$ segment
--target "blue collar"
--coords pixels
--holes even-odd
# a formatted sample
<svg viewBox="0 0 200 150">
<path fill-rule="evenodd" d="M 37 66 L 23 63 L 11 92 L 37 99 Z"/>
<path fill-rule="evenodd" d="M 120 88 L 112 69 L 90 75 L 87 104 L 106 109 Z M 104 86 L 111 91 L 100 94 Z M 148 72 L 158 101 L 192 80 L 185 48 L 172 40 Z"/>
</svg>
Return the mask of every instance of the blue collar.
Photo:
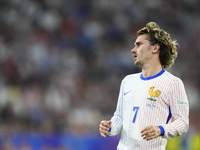
<svg viewBox="0 0 200 150">
<path fill-rule="evenodd" d="M 161 75 L 166 71 L 163 69 L 159 72 L 159 73 L 153 76 L 145 78 L 145 76 L 144 78 L 141 72 L 140 77 L 140 79 L 145 80 L 150 80 L 160 76 Z"/>
</svg>

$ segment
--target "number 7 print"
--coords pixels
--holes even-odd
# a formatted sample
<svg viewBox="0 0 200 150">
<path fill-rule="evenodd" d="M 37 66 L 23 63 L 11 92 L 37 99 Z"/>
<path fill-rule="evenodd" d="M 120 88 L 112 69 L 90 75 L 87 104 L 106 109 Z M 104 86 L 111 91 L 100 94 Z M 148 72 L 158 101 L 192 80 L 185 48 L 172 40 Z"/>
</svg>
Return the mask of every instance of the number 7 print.
<svg viewBox="0 0 200 150">
<path fill-rule="evenodd" d="M 135 114 L 133 119 L 133 123 L 135 123 L 137 115 L 139 108 L 140 107 L 133 107 L 133 111 L 135 111 Z"/>
</svg>

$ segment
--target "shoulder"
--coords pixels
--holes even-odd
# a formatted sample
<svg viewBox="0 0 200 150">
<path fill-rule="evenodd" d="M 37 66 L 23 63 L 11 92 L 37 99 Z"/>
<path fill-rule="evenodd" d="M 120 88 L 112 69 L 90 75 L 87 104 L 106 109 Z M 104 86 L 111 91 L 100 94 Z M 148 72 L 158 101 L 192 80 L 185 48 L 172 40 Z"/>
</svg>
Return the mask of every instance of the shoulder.
<svg viewBox="0 0 200 150">
<path fill-rule="evenodd" d="M 136 73 L 134 74 L 130 74 L 124 77 L 124 79 L 122 81 L 134 80 L 135 78 L 136 80 L 140 79 L 140 74 L 142 73 Z"/>
<path fill-rule="evenodd" d="M 130 74 L 124 77 L 121 83 L 122 85 L 126 84 L 130 84 L 139 82 L 140 80 L 140 74 L 142 73 L 136 73 L 134 74 Z"/>
<path fill-rule="evenodd" d="M 172 84 L 178 83 L 182 83 L 182 80 L 178 77 L 167 71 L 165 71 L 164 75 L 163 73 L 163 78 L 171 81 Z"/>
<path fill-rule="evenodd" d="M 165 73 L 163 75 L 169 78 L 171 78 L 175 80 L 178 79 L 176 80 L 180 80 L 180 78 L 167 71 L 165 71 Z"/>
</svg>

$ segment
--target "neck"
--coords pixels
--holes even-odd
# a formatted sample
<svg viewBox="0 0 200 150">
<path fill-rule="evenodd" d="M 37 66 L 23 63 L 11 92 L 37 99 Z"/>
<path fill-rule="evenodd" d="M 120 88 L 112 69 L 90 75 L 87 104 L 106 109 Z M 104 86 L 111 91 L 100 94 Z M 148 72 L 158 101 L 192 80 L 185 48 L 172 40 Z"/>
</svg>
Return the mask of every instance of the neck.
<svg viewBox="0 0 200 150">
<path fill-rule="evenodd" d="M 157 65 L 159 66 L 147 67 L 143 67 L 142 70 L 142 74 L 144 78 L 145 76 L 145 78 L 153 76 L 157 74 L 163 69 L 161 65 Z"/>
</svg>

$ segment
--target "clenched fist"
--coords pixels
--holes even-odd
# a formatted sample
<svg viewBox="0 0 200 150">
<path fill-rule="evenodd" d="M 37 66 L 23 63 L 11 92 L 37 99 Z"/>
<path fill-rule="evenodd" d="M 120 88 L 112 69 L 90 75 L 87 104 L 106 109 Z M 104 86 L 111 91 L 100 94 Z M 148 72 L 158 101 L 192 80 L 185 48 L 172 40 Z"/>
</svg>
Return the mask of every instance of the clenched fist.
<svg viewBox="0 0 200 150">
<path fill-rule="evenodd" d="M 108 132 L 111 126 L 111 121 L 107 121 L 103 120 L 103 122 L 102 120 L 99 126 L 99 131 L 102 137 L 106 137 L 105 133 L 106 134 L 108 134 Z"/>
</svg>

